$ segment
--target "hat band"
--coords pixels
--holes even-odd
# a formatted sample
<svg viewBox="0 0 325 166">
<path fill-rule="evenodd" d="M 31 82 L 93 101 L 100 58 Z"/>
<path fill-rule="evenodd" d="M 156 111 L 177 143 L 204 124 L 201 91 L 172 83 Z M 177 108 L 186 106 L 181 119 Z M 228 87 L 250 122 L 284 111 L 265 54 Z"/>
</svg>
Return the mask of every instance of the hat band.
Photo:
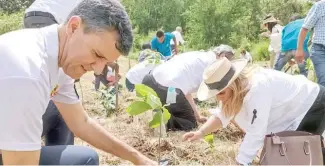
<svg viewBox="0 0 325 166">
<path fill-rule="evenodd" d="M 234 75 L 235 74 L 235 70 L 232 65 L 229 70 L 226 74 L 220 81 L 212 83 L 205 83 L 211 91 L 212 90 L 221 90 L 226 87 L 231 79 Z"/>
</svg>

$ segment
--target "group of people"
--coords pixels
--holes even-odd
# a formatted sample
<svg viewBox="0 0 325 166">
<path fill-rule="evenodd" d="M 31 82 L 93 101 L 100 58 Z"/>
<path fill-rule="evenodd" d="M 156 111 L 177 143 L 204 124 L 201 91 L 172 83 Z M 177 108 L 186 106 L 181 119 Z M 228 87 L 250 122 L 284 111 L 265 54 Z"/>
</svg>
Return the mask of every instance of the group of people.
<svg viewBox="0 0 325 166">
<path fill-rule="evenodd" d="M 293 14 L 289 20 L 288 24 L 284 26 L 279 25 L 279 20 L 275 19 L 273 15 L 270 14 L 265 17 L 263 21 L 264 27 L 268 28 L 268 32 L 263 34 L 263 36 L 268 37 L 270 40 L 269 50 L 270 54 L 270 68 L 281 71 L 286 64 L 288 63 L 291 65 L 295 64 L 295 60 L 296 54 L 299 48 L 298 43 L 300 32 L 305 22 L 305 18 L 304 18 L 299 14 Z M 303 59 L 304 59 L 302 63 L 297 63 L 299 70 L 300 74 L 305 75 L 307 78 L 308 73 L 308 69 L 306 67 L 306 62 L 310 55 L 309 52 L 308 45 L 310 38 L 310 33 L 308 33 L 303 40 L 303 45 L 302 43 L 301 49 L 303 49 Z"/>
<path fill-rule="evenodd" d="M 305 19 L 298 15 L 294 15 L 285 27 L 280 26 L 277 20 L 272 16 L 267 16 L 264 20 L 264 24 L 269 30 L 270 46 L 274 54 L 274 68 L 265 68 L 249 63 L 251 55 L 246 50 L 242 50 L 240 59 L 234 59 L 234 51 L 229 45 L 221 45 L 209 51 L 193 51 L 180 54 L 167 61 L 162 58 L 162 63 L 146 65 L 147 61 L 141 62 L 130 69 L 126 77 L 134 84 L 143 84 L 152 88 L 158 95 L 163 104 L 169 104 L 167 108 L 171 115 L 170 120 L 166 123 L 167 130 L 183 130 L 188 132 L 182 136 L 184 141 L 192 141 L 197 140 L 218 129 L 226 127 L 230 123 L 235 123 L 241 130 L 245 132 L 245 136 L 239 150 L 236 160 L 238 164 L 245 165 L 251 163 L 264 143 L 264 139 L 267 134 L 290 130 L 303 131 L 319 135 L 323 134 L 325 127 L 325 88 L 320 80 L 318 84 L 306 79 L 307 72 L 305 68 L 306 63 L 303 59 L 309 58 L 308 47 L 309 33 L 305 39 L 304 35 L 305 27 L 310 29 L 312 20 L 315 25 L 317 21 L 315 11 L 323 9 L 322 4 L 325 8 L 325 0 L 315 3 Z M 196 106 L 192 96 L 195 92 L 199 100 L 207 100 L 213 98 L 218 102 L 218 107 L 211 110 L 214 114 L 208 119 L 200 115 L 200 110 Z M 290 75 L 280 71 L 286 63 L 295 58 L 300 70 L 300 75 Z M 313 41 L 314 48 L 320 45 L 314 43 L 320 39 L 314 35 L 321 35 L 318 28 L 318 32 L 314 31 Z M 204 124 L 196 131 L 191 131 L 198 127 L 199 122 Z M 312 59 L 315 66 L 317 70 L 317 61 Z M 311 57 L 320 55 L 312 53 Z M 303 53 L 303 56 L 299 55 L 299 51 Z M 322 76 L 318 74 L 316 70 L 317 77 Z"/>
<path fill-rule="evenodd" d="M 25 28 L 4 34 L 0 36 L 0 50 L 2 54 L 0 58 L 0 108 L 0 136 L 1 164 L 27 165 L 98 165 L 98 155 L 92 148 L 74 145 L 74 134 L 97 148 L 138 165 L 157 165 L 158 163 L 150 159 L 114 136 L 89 117 L 81 104 L 74 85 L 76 80 L 89 71 L 94 71 L 97 76 L 102 74 L 120 55 L 128 55 L 132 46 L 133 39 L 131 22 L 125 9 L 118 0 L 82 0 L 78 1 L 56 0 L 36 0 L 26 11 L 24 19 Z M 314 4 L 301 26 L 295 54 L 289 53 L 283 54 L 283 58 L 294 55 L 298 63 L 303 63 L 305 38 L 309 29 L 314 29 L 311 54 L 319 84 L 310 81 L 303 75 L 289 75 L 276 70 L 262 68 L 248 63 L 246 58 L 234 59 L 234 50 L 229 45 L 221 45 L 207 51 L 195 51 L 187 52 L 171 57 L 171 39 L 178 54 L 178 45 L 175 35 L 158 31 L 150 46 L 144 45 L 138 64 L 129 70 L 126 76 L 126 87 L 133 92 L 135 84 L 144 84 L 156 91 L 162 103 L 166 105 L 171 117 L 166 125 L 168 130 L 182 130 L 187 131 L 182 138 L 185 142 L 197 140 L 213 131 L 226 126 L 231 122 L 235 123 L 246 133 L 235 161 L 242 166 L 252 162 L 258 151 L 263 145 L 263 141 L 266 134 L 289 130 L 304 131 L 320 135 L 324 132 L 325 92 L 321 58 L 325 43 L 323 32 L 325 1 L 319 1 Z M 264 18 L 270 31 L 271 47 L 281 58 L 279 49 L 288 52 L 293 48 L 273 45 L 277 39 L 280 31 L 281 35 L 292 30 L 291 26 L 281 30 L 272 16 Z M 199 100 L 215 99 L 219 106 L 213 110 L 214 114 L 209 118 L 202 116 L 194 101 L 194 92 Z M 45 136 L 45 146 L 41 146 L 42 136 Z M 198 130 L 193 131 L 200 123 L 204 123 Z M 296 27 L 299 22 L 291 25 Z M 243 51 L 243 57 L 247 53 Z"/>
</svg>

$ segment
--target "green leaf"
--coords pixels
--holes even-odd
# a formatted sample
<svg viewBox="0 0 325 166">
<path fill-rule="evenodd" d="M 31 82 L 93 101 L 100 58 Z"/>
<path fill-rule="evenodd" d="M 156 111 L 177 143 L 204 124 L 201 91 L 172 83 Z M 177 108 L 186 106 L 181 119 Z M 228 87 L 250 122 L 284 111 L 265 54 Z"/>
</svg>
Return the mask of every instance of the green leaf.
<svg viewBox="0 0 325 166">
<path fill-rule="evenodd" d="M 163 118 L 165 125 L 167 123 L 171 116 L 171 115 L 167 109 L 163 107 Z"/>
<path fill-rule="evenodd" d="M 204 137 L 204 139 L 211 147 L 213 147 L 214 141 L 214 136 L 211 134 L 207 135 Z"/>
<path fill-rule="evenodd" d="M 136 101 L 134 102 L 127 108 L 126 112 L 133 116 L 136 115 L 138 115 L 151 109 L 151 106 L 145 102 L 141 101 Z"/>
<path fill-rule="evenodd" d="M 150 105 L 152 109 L 157 109 L 162 107 L 162 104 L 159 98 L 158 97 L 153 95 L 154 94 L 149 93 L 146 98 L 146 103 Z"/>
<path fill-rule="evenodd" d="M 149 95 L 147 94 L 152 94 L 157 97 L 158 97 L 157 93 L 151 88 L 143 84 L 137 84 L 135 85 L 136 95 L 139 97 L 145 97 L 145 98 Z"/>
<path fill-rule="evenodd" d="M 149 126 L 152 128 L 156 128 L 160 126 L 161 118 L 162 114 L 160 110 L 158 110 L 155 114 L 153 118 L 149 123 Z"/>
</svg>

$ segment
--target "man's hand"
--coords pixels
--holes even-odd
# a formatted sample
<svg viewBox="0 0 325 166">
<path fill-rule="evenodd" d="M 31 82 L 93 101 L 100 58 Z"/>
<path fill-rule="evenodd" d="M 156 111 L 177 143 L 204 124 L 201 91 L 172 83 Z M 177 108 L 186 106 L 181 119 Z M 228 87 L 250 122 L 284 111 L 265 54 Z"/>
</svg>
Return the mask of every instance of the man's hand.
<svg viewBox="0 0 325 166">
<path fill-rule="evenodd" d="M 296 51 L 295 58 L 297 63 L 300 64 L 304 62 L 304 51 L 299 49 Z"/>
<path fill-rule="evenodd" d="M 175 55 L 177 55 L 179 53 L 178 48 L 178 46 L 175 46 Z"/>
<path fill-rule="evenodd" d="M 95 147 L 113 155 L 132 162 L 133 163 L 139 165 L 158 165 L 158 163 L 151 160 L 132 147 L 123 142 L 119 139 L 114 136 L 93 120 L 89 117 L 85 111 L 80 103 L 72 104 L 68 104 L 55 102 L 57 107 L 64 119 L 64 120 L 71 131 L 77 136 Z"/>
</svg>

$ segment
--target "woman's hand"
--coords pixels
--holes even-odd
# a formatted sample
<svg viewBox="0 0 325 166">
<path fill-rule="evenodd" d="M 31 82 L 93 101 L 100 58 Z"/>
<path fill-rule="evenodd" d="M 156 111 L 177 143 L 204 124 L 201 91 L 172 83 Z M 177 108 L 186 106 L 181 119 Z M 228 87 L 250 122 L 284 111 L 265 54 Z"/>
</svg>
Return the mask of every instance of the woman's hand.
<svg viewBox="0 0 325 166">
<path fill-rule="evenodd" d="M 183 141 L 195 141 L 203 137 L 203 133 L 200 131 L 197 131 L 193 132 L 188 132 L 183 135 Z"/>
</svg>

